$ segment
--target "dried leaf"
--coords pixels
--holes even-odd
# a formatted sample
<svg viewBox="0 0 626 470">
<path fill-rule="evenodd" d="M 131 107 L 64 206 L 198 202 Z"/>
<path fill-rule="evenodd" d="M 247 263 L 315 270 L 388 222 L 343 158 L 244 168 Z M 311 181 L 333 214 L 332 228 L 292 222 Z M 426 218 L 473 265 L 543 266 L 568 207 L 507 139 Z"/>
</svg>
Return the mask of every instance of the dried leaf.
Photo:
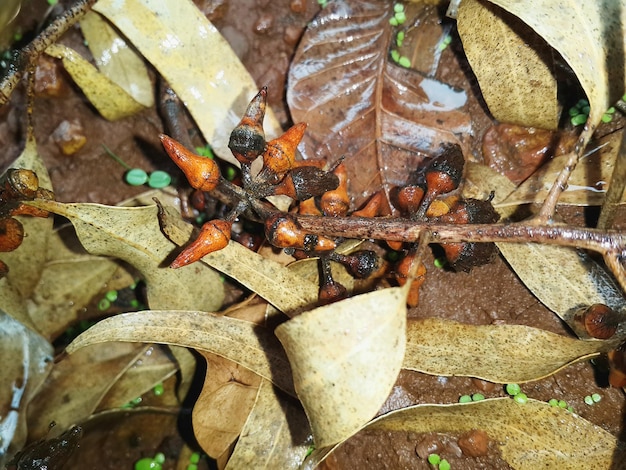
<svg viewBox="0 0 626 470">
<path fill-rule="evenodd" d="M 25 445 L 28 430 L 27 423 L 26 410 L 34 396 L 50 371 L 53 357 L 53 348 L 43 337 L 32 331 L 4 312 L 0 310 L 0 356 L 3 362 L 0 372 L 0 408 L 2 412 L 0 419 L 0 466 L 4 467 L 6 457 L 21 449 Z M 28 422 L 29 428 L 32 423 Z"/>
<path fill-rule="evenodd" d="M 559 204 L 568 204 L 584 206 L 597 205 L 602 205 L 611 180 L 615 163 L 620 147 L 622 132 L 615 132 L 603 138 L 597 143 L 596 150 L 579 160 L 577 165 L 568 181 L 568 185 L 559 198 Z M 526 203 L 540 203 L 544 201 L 557 176 L 567 161 L 568 155 L 563 155 L 550 160 L 524 182 L 503 201 L 498 206 L 520 205 Z"/>
<path fill-rule="evenodd" d="M 194 435 L 198 443 L 207 454 L 215 459 L 227 452 L 240 434 L 250 412 L 253 408 L 262 379 L 258 375 L 234 362 L 207 352 L 201 352 L 207 363 L 206 376 L 202 390 L 194 405 L 192 416 Z"/>
<path fill-rule="evenodd" d="M 183 311 L 146 311 L 122 314 L 101 321 L 76 338 L 67 348 L 67 352 L 71 354 L 87 345 L 111 341 L 150 342 L 178 345 L 210 352 L 231 360 L 270 380 L 284 391 L 294 395 L 290 366 L 283 350 L 271 331 L 252 323 L 208 313 Z"/>
<path fill-rule="evenodd" d="M 234 164 L 239 165 L 227 146 L 230 132 L 238 123 L 250 100 L 259 91 L 256 84 L 227 42 L 190 0 L 164 0 L 157 2 L 146 0 L 100 0 L 93 8 L 112 22 L 168 82 L 185 104 L 204 136 L 218 156 Z M 268 135 L 281 135 L 281 127 L 271 110 L 267 109 L 264 123 Z"/>
<path fill-rule="evenodd" d="M 304 313 L 280 325 L 275 332 L 284 347 L 292 367 L 295 387 L 310 422 L 316 446 L 323 447 L 344 440 L 375 415 L 389 394 L 400 370 L 406 342 L 406 289 L 390 288 L 354 297 Z"/>
<path fill-rule="evenodd" d="M 625 460 L 626 454 L 623 444 L 605 430 L 564 409 L 553 407 L 544 402 L 532 400 L 522 405 L 509 398 L 500 398 L 464 404 L 442 405 L 418 405 L 387 414 L 373 421 L 367 428 L 389 431 L 430 432 L 462 432 L 481 428 L 498 447 L 504 459 L 514 468 L 520 470 L 535 470 L 539 468 L 554 468 L 576 470 L 589 468 L 590 462 L 594 468 L 618 468 L 611 465 Z"/>
<path fill-rule="evenodd" d="M 146 107 L 152 107 L 154 103 L 154 92 L 145 62 L 127 43 L 110 24 L 97 13 L 90 11 L 80 19 L 81 30 L 87 42 L 89 48 L 100 71 L 112 81 L 122 88 L 137 102 Z"/>
<path fill-rule="evenodd" d="M 254 406 L 245 424 L 238 442 L 225 469 L 259 468 L 293 470 L 299 469 L 302 462 L 312 442 L 310 429 L 305 415 L 301 407 L 279 395 L 268 381 L 262 380 Z"/>
<path fill-rule="evenodd" d="M 611 345 L 597 341 L 584 341 L 570 338 L 534 328 L 520 325 L 468 325 L 446 320 L 431 318 L 409 321 L 407 327 L 407 344 L 403 368 L 424 372 L 432 375 L 449 376 L 470 376 L 498 383 L 521 383 L 539 379 L 553 374 L 572 363 L 588 359 L 611 349 Z"/>
<path fill-rule="evenodd" d="M 551 50 L 533 31 L 516 18 L 495 6 L 478 0 L 468 0 L 462 2 L 458 11 L 457 26 L 467 58 L 478 80 L 482 94 L 492 114 L 498 121 L 547 129 L 557 129 L 561 106 L 557 99 L 557 83 L 551 69 L 552 61 Z"/>
<path fill-rule="evenodd" d="M 471 133 L 470 117 L 465 110 L 466 94 L 434 79 L 388 62 L 388 48 L 393 35 L 389 20 L 394 11 L 386 1 L 344 1 L 330 2 L 307 27 L 290 67 L 287 97 L 293 120 L 309 123 L 301 149 L 305 159 L 326 157 L 331 161 L 344 155 L 353 207 L 357 207 L 370 195 L 383 188 L 387 195 L 392 186 L 406 183 L 407 172 L 418 167 L 427 153 L 434 151 L 444 142 L 459 142 L 457 135 Z"/>
<path fill-rule="evenodd" d="M 36 201 L 35 205 L 68 218 L 72 223 L 82 244 L 90 253 L 122 259 L 138 269 L 146 281 L 148 301 L 151 307 L 155 309 L 177 308 L 191 310 L 218 310 L 223 300 L 223 285 L 217 273 L 206 266 L 198 263 L 176 270 L 161 267 L 176 246 L 168 241 L 160 230 L 157 217 L 157 208 L 153 206 L 136 207 L 132 208 L 107 206 L 95 204 L 63 204 L 54 202 Z"/>
<path fill-rule="evenodd" d="M 140 111 L 145 107 L 136 101 L 123 89 L 97 70 L 93 65 L 83 58 L 74 50 L 59 44 L 52 44 L 46 50 L 47 54 L 62 60 L 64 67 L 89 100 L 105 119 L 112 121 L 130 116 Z"/>
<path fill-rule="evenodd" d="M 237 243 L 231 241 L 228 246 L 221 250 L 205 256 L 202 261 L 239 282 L 262 297 L 284 313 L 288 315 L 293 315 L 309 306 L 314 305 L 318 299 L 318 289 L 317 284 L 305 280 L 277 262 L 265 258 Z M 188 241 L 192 230 L 191 225 L 183 221 L 180 216 L 172 208 L 164 207 L 160 217 L 163 230 L 169 239 L 178 244 L 183 244 Z"/>
<path fill-rule="evenodd" d="M 624 25 L 626 21 L 626 9 L 621 1 L 609 2 L 594 0 L 579 2 L 573 0 L 558 2 L 547 0 L 537 0 L 530 2 L 520 2 L 516 0 L 489 0 L 522 20 L 558 51 L 574 72 L 587 96 L 590 106 L 589 121 L 594 127 L 599 123 L 604 112 L 623 95 L 626 77 L 624 73 L 625 54 L 624 41 Z"/>
</svg>

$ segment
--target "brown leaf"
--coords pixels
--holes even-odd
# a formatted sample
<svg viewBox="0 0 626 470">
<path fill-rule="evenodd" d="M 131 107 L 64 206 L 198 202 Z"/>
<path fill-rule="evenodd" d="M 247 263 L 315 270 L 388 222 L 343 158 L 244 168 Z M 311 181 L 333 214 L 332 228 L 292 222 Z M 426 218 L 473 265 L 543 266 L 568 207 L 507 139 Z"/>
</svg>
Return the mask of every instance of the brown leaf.
<svg viewBox="0 0 626 470">
<path fill-rule="evenodd" d="M 269 380 L 288 393 L 294 395 L 290 366 L 282 348 L 271 331 L 252 323 L 209 313 L 182 311 L 145 311 L 121 314 L 103 320 L 90 328 L 75 339 L 67 348 L 67 352 L 71 354 L 87 345 L 111 341 L 150 342 L 178 345 L 214 353 L 236 362 Z"/>
<path fill-rule="evenodd" d="M 244 426 L 239 440 L 225 469 L 260 468 L 290 470 L 298 470 L 312 442 L 310 429 L 305 415 L 301 407 L 279 395 L 268 380 L 262 380 L 254 406 Z"/>
<path fill-rule="evenodd" d="M 561 106 L 557 99 L 557 83 L 553 75 L 551 50 L 534 32 L 514 16 L 493 5 L 476 0 L 463 0 L 458 11 L 457 26 L 467 58 L 479 82 L 482 94 L 492 114 L 498 121 L 547 129 L 557 129 Z"/>
<path fill-rule="evenodd" d="M 400 370 L 406 342 L 406 289 L 390 288 L 349 298 L 302 314 L 280 325 L 275 332 L 284 347 L 292 367 L 295 387 L 310 422 L 316 446 L 323 447 L 344 440 L 375 415 L 389 394 Z"/>
<path fill-rule="evenodd" d="M 611 345 L 603 342 L 577 340 L 538 329 L 520 325 L 467 325 L 451 321 L 432 318 L 428 319 L 409 321 L 407 327 L 407 347 L 402 368 L 424 372 L 432 375 L 451 376 L 470 376 L 498 383 L 520 383 L 539 379 L 553 374 L 570 364 L 591 358 L 611 349 Z"/>
<path fill-rule="evenodd" d="M 207 365 L 206 376 L 202 390 L 194 405 L 192 417 L 193 422 L 194 436 L 204 451 L 213 458 L 217 458 L 229 449 L 240 434 L 257 397 L 257 393 L 262 380 L 260 376 L 232 361 L 201 350 L 202 356 L 206 359 Z"/>
<path fill-rule="evenodd" d="M 370 195 L 383 188 L 387 195 L 392 186 L 406 183 L 407 172 L 417 168 L 427 153 L 435 150 L 444 142 L 460 142 L 456 134 L 468 134 L 471 130 L 470 119 L 464 108 L 467 98 L 466 93 L 414 71 L 400 67 L 388 61 L 388 48 L 393 37 L 389 19 L 394 12 L 388 2 L 372 0 L 364 1 L 332 1 L 308 26 L 296 52 L 289 71 L 288 103 L 294 121 L 303 121 L 309 124 L 301 148 L 305 159 L 326 157 L 331 162 L 344 155 L 353 207 L 357 207 Z"/>
</svg>

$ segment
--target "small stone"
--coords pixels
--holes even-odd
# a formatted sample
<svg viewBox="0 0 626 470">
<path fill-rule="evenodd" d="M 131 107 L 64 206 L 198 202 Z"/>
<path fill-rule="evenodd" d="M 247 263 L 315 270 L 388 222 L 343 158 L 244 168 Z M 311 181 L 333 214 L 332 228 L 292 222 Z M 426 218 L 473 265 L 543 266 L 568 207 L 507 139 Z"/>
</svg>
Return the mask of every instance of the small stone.
<svg viewBox="0 0 626 470">
<path fill-rule="evenodd" d="M 257 19 L 253 27 L 254 32 L 262 35 L 270 33 L 274 23 L 274 16 L 268 13 L 262 13 Z"/>
<path fill-rule="evenodd" d="M 298 43 L 302 33 L 302 29 L 297 27 L 293 25 L 288 25 L 285 29 L 283 37 L 284 42 L 289 45 L 293 46 Z"/>
<path fill-rule="evenodd" d="M 306 13 L 307 5 L 307 4 L 306 0 L 291 0 L 290 5 L 290 10 L 295 13 Z"/>
<path fill-rule="evenodd" d="M 473 385 L 477 387 L 480 391 L 485 392 L 491 392 L 496 389 L 496 384 L 492 382 L 487 381 L 475 378 L 471 379 Z"/>
<path fill-rule="evenodd" d="M 60 150 L 65 155 L 72 155 L 77 152 L 86 144 L 87 140 L 81 123 L 77 120 L 69 121 L 64 119 L 53 132 L 51 137 Z"/>
<path fill-rule="evenodd" d="M 440 453 L 443 448 L 443 445 L 440 439 L 439 435 L 432 433 L 423 437 L 416 445 L 415 450 L 418 456 L 423 459 L 427 459 L 431 454 L 436 454 Z"/>
<path fill-rule="evenodd" d="M 464 455 L 472 457 L 487 456 L 489 438 L 486 432 L 481 430 L 473 430 L 462 435 L 458 440 L 458 444 Z"/>
<path fill-rule="evenodd" d="M 61 69 L 60 63 L 56 60 L 45 55 L 41 55 L 38 60 L 34 78 L 34 91 L 37 96 L 58 97 L 64 95 L 66 88 Z"/>
</svg>

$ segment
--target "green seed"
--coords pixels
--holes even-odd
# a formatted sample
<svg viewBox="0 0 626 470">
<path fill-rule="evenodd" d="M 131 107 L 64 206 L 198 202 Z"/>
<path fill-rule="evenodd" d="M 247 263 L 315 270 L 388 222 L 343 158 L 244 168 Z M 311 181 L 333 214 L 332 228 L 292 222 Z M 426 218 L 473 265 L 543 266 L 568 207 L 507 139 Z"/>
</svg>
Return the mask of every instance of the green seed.
<svg viewBox="0 0 626 470">
<path fill-rule="evenodd" d="M 161 451 L 154 456 L 154 461 L 160 464 L 164 463 L 165 461 L 165 456 Z"/>
<path fill-rule="evenodd" d="M 576 107 L 578 106 L 574 106 L 569 109 L 568 113 L 570 117 L 573 117 L 580 113 L 580 108 Z"/>
<path fill-rule="evenodd" d="M 616 110 L 615 107 L 611 107 L 604 112 L 607 114 L 614 114 Z"/>
<path fill-rule="evenodd" d="M 567 412 L 568 411 L 571 413 L 575 412 L 574 411 L 573 407 L 572 406 L 568 406 L 567 408 Z"/>
<path fill-rule="evenodd" d="M 394 17 L 392 18 L 390 18 L 389 21 L 390 25 L 394 26 L 398 26 L 399 23 L 398 22 L 396 18 Z"/>
<path fill-rule="evenodd" d="M 436 258 L 434 261 L 434 266 L 437 268 L 443 268 L 447 263 L 447 259 L 444 257 L 440 258 Z"/>
<path fill-rule="evenodd" d="M 610 114 L 606 114 L 606 113 L 602 115 L 601 120 L 604 123 L 608 123 L 612 121 L 612 115 Z"/>
<path fill-rule="evenodd" d="M 130 306 L 134 308 L 138 308 L 140 305 L 139 301 L 136 299 L 132 299 L 130 302 Z"/>
<path fill-rule="evenodd" d="M 553 407 L 557 407 L 558 405 L 558 400 L 557 400 L 553 398 L 554 399 L 550 399 L 548 403 Z"/>
<path fill-rule="evenodd" d="M 233 181 L 235 178 L 237 173 L 234 167 L 230 166 L 226 168 L 226 179 L 229 181 Z"/>
<path fill-rule="evenodd" d="M 151 173 L 148 180 L 148 184 L 150 188 L 156 189 L 160 189 L 165 187 L 169 185 L 172 180 L 171 176 L 167 173 L 160 170 L 158 170 Z"/>
<path fill-rule="evenodd" d="M 189 464 L 188 466 L 187 464 L 186 470 L 197 470 L 198 468 L 197 464 Z"/>
<path fill-rule="evenodd" d="M 472 401 L 472 397 L 469 395 L 464 395 L 459 398 L 459 403 L 468 403 Z"/>
<path fill-rule="evenodd" d="M 522 404 L 524 404 L 528 402 L 528 398 L 526 394 L 521 392 L 520 392 L 513 397 L 516 402 Z"/>
<path fill-rule="evenodd" d="M 586 106 L 589 106 L 589 102 L 585 98 L 581 98 L 577 103 L 576 107 L 582 108 Z"/>
<path fill-rule="evenodd" d="M 566 408 L 568 406 L 566 401 L 562 400 L 559 400 L 558 403 L 558 407 L 562 408 Z"/>
<path fill-rule="evenodd" d="M 394 13 L 404 12 L 404 5 L 400 3 L 395 3 L 393 9 L 394 7 Z"/>
<path fill-rule="evenodd" d="M 479 393 L 476 393 L 472 395 L 472 401 L 480 401 L 485 399 L 484 395 L 483 395 Z"/>
<path fill-rule="evenodd" d="M 591 397 L 594 403 L 596 403 L 600 402 L 602 398 L 600 394 L 596 393 L 595 393 L 591 395 Z"/>
<path fill-rule="evenodd" d="M 590 111 L 590 106 L 588 105 L 584 106 L 583 106 L 581 110 L 584 114 L 588 115 Z"/>
<path fill-rule="evenodd" d="M 446 459 L 442 459 L 439 464 L 439 470 L 449 470 L 451 469 L 451 465 L 450 464 Z"/>
<path fill-rule="evenodd" d="M 104 311 L 110 308 L 111 304 L 111 302 L 106 298 L 104 298 L 100 300 L 98 304 L 98 310 L 103 311 Z"/>
<path fill-rule="evenodd" d="M 406 15 L 403 10 L 402 12 L 399 12 L 395 13 L 394 17 L 399 25 L 403 24 L 406 20 Z"/>
<path fill-rule="evenodd" d="M 118 296 L 118 291 L 116 290 L 111 290 L 105 293 L 105 298 L 109 300 L 110 302 L 114 302 L 117 300 Z"/>
<path fill-rule="evenodd" d="M 159 396 L 163 395 L 164 391 L 164 387 L 162 383 L 155 385 L 153 389 L 153 392 L 155 396 Z"/>
<path fill-rule="evenodd" d="M 400 54 L 398 50 L 393 49 L 390 54 L 391 54 L 391 57 L 394 62 L 398 63 L 398 62 L 400 58 Z"/>
<path fill-rule="evenodd" d="M 129 170 L 126 174 L 125 179 L 126 183 L 132 186 L 140 186 L 146 183 L 149 179 L 147 174 L 144 170 L 137 168 Z"/>
<path fill-rule="evenodd" d="M 210 146 L 208 145 L 207 145 L 203 147 L 197 147 L 195 148 L 196 154 L 205 157 L 212 159 L 214 158 L 214 155 L 212 150 Z"/>
<path fill-rule="evenodd" d="M 588 405 L 592 405 L 594 404 L 593 400 L 591 396 L 588 395 L 584 397 L 584 402 Z"/>
<path fill-rule="evenodd" d="M 134 470 L 142 470 L 157 469 L 161 468 L 161 465 L 153 460 L 153 459 L 149 457 L 145 457 L 135 462 Z"/>
<path fill-rule="evenodd" d="M 583 114 L 579 114 L 577 115 L 572 117 L 570 121 L 571 121 L 572 125 L 576 126 L 584 124 L 587 121 L 588 115 Z"/>
<path fill-rule="evenodd" d="M 398 62 L 399 65 L 406 68 L 410 68 L 411 64 L 410 60 L 409 58 L 405 56 L 401 56 Z"/>
<path fill-rule="evenodd" d="M 197 452 L 193 452 L 190 457 L 189 460 L 189 462 L 193 464 L 197 464 L 199 462 L 200 458 L 200 454 Z"/>
<path fill-rule="evenodd" d="M 520 393 L 521 392 L 521 388 L 518 384 L 514 383 L 512 383 L 506 385 L 506 391 L 510 396 L 514 396 Z"/>
<path fill-rule="evenodd" d="M 439 465 L 440 461 L 441 463 L 441 459 L 440 456 L 437 454 L 430 454 L 428 457 L 428 462 L 432 465 Z"/>
</svg>

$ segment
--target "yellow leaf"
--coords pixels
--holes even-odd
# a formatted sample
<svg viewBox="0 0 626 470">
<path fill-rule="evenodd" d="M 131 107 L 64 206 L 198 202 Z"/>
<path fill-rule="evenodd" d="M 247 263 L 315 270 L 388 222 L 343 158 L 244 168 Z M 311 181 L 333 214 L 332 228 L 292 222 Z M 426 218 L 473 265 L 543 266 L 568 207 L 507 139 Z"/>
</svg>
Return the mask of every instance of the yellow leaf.
<svg viewBox="0 0 626 470">
<path fill-rule="evenodd" d="M 310 422 L 316 446 L 324 447 L 346 439 L 376 414 L 389 394 L 400 370 L 406 342 L 406 289 L 390 288 L 354 297 L 304 313 L 280 325 L 275 332 L 284 347 L 292 367 L 295 387 Z"/>
</svg>

